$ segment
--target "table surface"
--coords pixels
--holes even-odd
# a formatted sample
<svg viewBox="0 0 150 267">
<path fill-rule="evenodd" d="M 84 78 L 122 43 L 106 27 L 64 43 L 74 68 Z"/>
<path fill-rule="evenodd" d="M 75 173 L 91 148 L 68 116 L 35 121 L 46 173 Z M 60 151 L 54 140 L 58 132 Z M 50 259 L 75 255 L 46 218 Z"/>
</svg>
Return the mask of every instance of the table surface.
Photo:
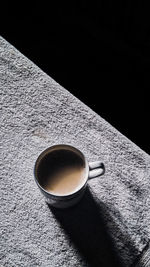
<svg viewBox="0 0 150 267">
<path fill-rule="evenodd" d="M 0 140 L 1 154 L 0 197 L 1 201 L 0 210 L 1 214 L 0 225 L 0 266 L 62 266 L 66 267 L 85 266 L 135 266 L 136 262 L 141 266 L 150 266 L 148 245 L 150 238 L 150 185 L 149 181 L 150 165 L 150 156 L 143 151 L 83 103 L 76 98 L 46 74 L 5 40 L 0 36 L 0 97 L 1 123 Z M 60 143 L 66 143 L 75 146 L 85 153 L 86 157 L 91 161 L 100 159 L 105 163 L 106 169 L 105 175 L 89 181 L 85 195 L 78 205 L 66 210 L 58 210 L 48 206 L 36 185 L 33 176 L 33 169 L 36 158 L 43 150 L 52 145 Z"/>
</svg>

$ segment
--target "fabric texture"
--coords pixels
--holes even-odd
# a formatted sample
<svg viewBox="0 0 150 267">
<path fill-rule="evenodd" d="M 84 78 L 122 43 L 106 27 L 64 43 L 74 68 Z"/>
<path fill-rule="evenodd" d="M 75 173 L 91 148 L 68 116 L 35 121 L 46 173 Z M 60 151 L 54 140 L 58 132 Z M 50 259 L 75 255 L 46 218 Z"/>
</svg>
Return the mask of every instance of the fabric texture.
<svg viewBox="0 0 150 267">
<path fill-rule="evenodd" d="M 150 237 L 150 156 L 143 151 L 119 132 L 113 127 L 51 78 L 0 36 L 0 128 L 0 146 L 1 150 L 0 157 L 0 215 L 0 266 L 29 266 L 62 266 L 66 267 L 85 266 L 142 266 L 150 266 L 150 254 L 148 248 Z M 88 181 L 88 187 L 84 196 L 78 205 L 66 210 L 59 210 L 52 208 L 47 205 L 34 180 L 33 173 L 34 164 L 39 154 L 49 146 L 61 143 L 70 144 L 80 149 L 86 156 L 89 161 L 100 160 L 104 162 L 106 170 L 105 175 Z"/>
<path fill-rule="evenodd" d="M 149 267 L 150 265 L 150 248 L 148 243 L 148 247 L 147 245 L 143 252 L 141 256 L 140 255 L 140 260 L 138 261 L 137 259 L 137 264 L 134 265 L 137 267 L 141 267 L 141 266 L 145 267 Z"/>
</svg>

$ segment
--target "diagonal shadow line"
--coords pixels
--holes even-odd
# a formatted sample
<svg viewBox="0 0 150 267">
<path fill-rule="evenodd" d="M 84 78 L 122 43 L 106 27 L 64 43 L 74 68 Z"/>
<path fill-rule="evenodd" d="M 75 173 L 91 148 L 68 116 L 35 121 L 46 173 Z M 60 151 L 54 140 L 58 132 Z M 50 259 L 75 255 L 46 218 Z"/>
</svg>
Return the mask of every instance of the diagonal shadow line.
<svg viewBox="0 0 150 267">
<path fill-rule="evenodd" d="M 67 209 L 62 209 L 64 210 L 54 208 L 50 206 L 49 207 L 51 211 L 59 222 L 66 233 L 77 249 L 80 254 L 88 263 L 92 267 L 121 267 L 125 266 L 119 254 L 116 250 L 112 239 L 109 233 L 106 223 L 103 218 L 101 211 L 100 213 L 101 207 L 94 199 L 88 187 L 87 188 L 85 194 L 81 201 L 75 206 Z"/>
</svg>

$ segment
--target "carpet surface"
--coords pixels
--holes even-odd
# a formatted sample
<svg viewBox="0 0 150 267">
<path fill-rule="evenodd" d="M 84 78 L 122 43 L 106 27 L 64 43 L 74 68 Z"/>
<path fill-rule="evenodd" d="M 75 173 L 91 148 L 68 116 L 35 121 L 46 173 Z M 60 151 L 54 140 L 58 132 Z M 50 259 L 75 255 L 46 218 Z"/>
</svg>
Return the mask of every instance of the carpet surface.
<svg viewBox="0 0 150 267">
<path fill-rule="evenodd" d="M 126 266 L 150 266 L 149 242 L 150 238 L 150 156 L 140 149 L 103 119 L 56 82 L 0 36 L 0 162 L 0 266 L 21 266 L 26 267 L 43 266 L 62 266 L 66 267 L 85 266 Z M 39 154 L 48 147 L 59 143 L 66 143 L 75 146 L 85 153 L 89 161 L 102 160 L 107 170 L 103 176 L 90 180 L 85 195 L 78 205 L 66 210 L 58 210 L 48 206 L 36 185 L 33 175 L 34 163 Z"/>
</svg>

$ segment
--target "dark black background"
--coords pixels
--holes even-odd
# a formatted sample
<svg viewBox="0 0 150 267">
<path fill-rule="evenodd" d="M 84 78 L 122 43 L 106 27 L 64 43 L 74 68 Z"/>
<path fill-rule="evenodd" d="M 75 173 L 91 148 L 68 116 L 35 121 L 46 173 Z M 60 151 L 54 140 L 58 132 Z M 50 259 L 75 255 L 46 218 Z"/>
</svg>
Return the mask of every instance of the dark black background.
<svg viewBox="0 0 150 267">
<path fill-rule="evenodd" d="M 149 82 L 150 50 L 150 32 L 149 9 L 143 2 L 134 2 L 128 1 L 124 3 L 109 1 L 97 1 L 89 3 L 81 0 L 82 1 L 58 1 L 46 3 L 38 2 L 33 6 L 21 3 L 17 7 L 12 4 L 6 4 L 1 11 L 3 18 L 1 21 L 1 35 L 5 38 L 53 78 L 94 110 L 130 139 L 147 152 L 150 153 L 149 136 L 149 94 L 148 96 Z"/>
</svg>

